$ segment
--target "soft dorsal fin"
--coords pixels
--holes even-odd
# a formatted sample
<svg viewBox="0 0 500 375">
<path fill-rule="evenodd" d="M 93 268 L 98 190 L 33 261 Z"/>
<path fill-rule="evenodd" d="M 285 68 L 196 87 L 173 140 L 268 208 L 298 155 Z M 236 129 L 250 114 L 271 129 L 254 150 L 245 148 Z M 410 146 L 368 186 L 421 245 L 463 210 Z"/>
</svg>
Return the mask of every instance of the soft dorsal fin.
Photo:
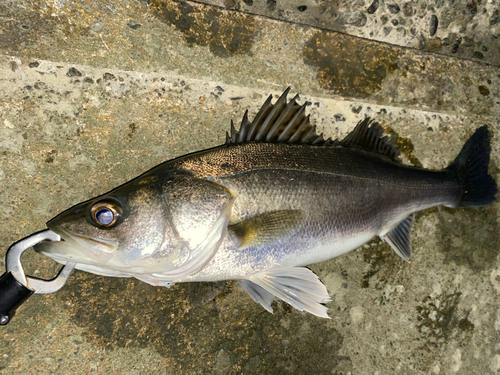
<svg viewBox="0 0 500 375">
<path fill-rule="evenodd" d="M 287 88 L 275 104 L 271 104 L 272 99 L 272 95 L 270 95 L 251 123 L 248 119 L 248 111 L 245 112 L 239 131 L 237 131 L 232 123 L 231 128 L 231 133 L 226 135 L 226 144 L 240 144 L 248 142 L 293 143 L 320 145 L 326 145 L 333 144 L 331 138 L 325 141 L 322 134 L 316 134 L 316 127 L 310 124 L 309 117 L 305 115 L 305 111 L 306 103 L 301 106 L 297 104 L 298 95 L 287 103 L 287 96 L 291 88 Z"/>
<path fill-rule="evenodd" d="M 355 147 L 387 156 L 393 160 L 397 160 L 399 158 L 400 152 L 396 145 L 386 136 L 384 136 L 384 129 L 376 122 L 369 118 L 366 118 L 358 123 L 353 131 L 346 136 L 340 143 L 341 146 L 348 147 Z"/>
</svg>

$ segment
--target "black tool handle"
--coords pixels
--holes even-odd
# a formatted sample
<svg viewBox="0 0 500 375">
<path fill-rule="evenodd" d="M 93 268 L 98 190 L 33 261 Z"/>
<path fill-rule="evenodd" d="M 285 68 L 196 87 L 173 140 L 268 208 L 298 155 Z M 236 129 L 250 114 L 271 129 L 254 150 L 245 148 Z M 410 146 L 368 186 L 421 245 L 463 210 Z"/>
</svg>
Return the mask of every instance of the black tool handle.
<svg viewBox="0 0 500 375">
<path fill-rule="evenodd" d="M 9 272 L 5 272 L 0 278 L 0 325 L 4 325 L 8 324 L 14 315 L 17 308 L 29 298 L 33 293 L 35 292 L 22 284 Z"/>
</svg>

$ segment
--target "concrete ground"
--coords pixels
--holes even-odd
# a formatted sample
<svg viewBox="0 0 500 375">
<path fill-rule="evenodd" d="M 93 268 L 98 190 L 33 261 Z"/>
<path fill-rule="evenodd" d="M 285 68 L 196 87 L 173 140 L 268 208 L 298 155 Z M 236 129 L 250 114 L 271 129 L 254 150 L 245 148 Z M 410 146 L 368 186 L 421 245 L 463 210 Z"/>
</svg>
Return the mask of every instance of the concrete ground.
<svg viewBox="0 0 500 375">
<path fill-rule="evenodd" d="M 406 163 L 436 169 L 447 166 L 476 127 L 487 124 L 492 134 L 491 172 L 498 182 L 500 159 L 500 92 L 499 1 L 323 1 L 217 0 L 202 2 L 152 1 L 0 1 L 0 261 L 11 243 L 45 227 L 45 221 L 76 203 L 105 192 L 165 160 L 223 143 L 232 118 L 238 123 L 247 108 L 252 118 L 268 94 L 278 94 L 289 86 L 310 104 L 307 109 L 318 128 L 332 138 L 343 137 L 366 114 L 378 119 L 402 148 Z M 135 280 L 107 278 L 75 271 L 64 288 L 55 294 L 33 296 L 19 310 L 11 324 L 0 328 L 0 369 L 6 373 L 311 373 L 360 374 L 373 373 L 486 374 L 500 371 L 500 257 L 499 204 L 473 209 L 434 209 L 418 214 L 412 233 L 413 262 L 406 264 L 385 244 L 376 240 L 343 257 L 311 267 L 326 285 L 332 297 L 327 321 L 278 303 L 272 315 L 251 300 L 236 283 L 196 287 L 190 284 L 158 289 Z M 52 261 L 31 251 L 22 260 L 29 275 L 51 278 L 58 268 Z"/>
</svg>

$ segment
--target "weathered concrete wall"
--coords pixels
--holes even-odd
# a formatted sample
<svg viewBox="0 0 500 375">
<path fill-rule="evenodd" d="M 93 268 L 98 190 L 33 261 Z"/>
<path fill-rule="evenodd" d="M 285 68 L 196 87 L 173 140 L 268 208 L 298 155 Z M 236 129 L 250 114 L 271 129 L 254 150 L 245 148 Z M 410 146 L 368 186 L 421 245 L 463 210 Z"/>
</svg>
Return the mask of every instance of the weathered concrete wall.
<svg viewBox="0 0 500 375">
<path fill-rule="evenodd" d="M 287 1 L 265 0 L 201 0 L 199 2 L 287 21 L 298 23 L 392 44 L 450 56 L 484 62 L 498 66 L 500 65 L 500 50 L 499 46 L 500 26 L 500 2 L 496 1 L 461 0 L 455 1 L 439 1 L 416 0 L 411 1 L 359 0 L 354 1 L 308 0 L 291 0 Z"/>
<path fill-rule="evenodd" d="M 487 123 L 492 133 L 492 173 L 498 181 L 500 74 L 498 68 L 481 63 L 421 52 L 293 23 L 193 3 L 161 2 L 9 2 L 0 0 L 0 206 L 0 260 L 11 243 L 42 228 L 47 220 L 71 205 L 104 192 L 167 159 L 223 143 L 231 118 L 238 122 L 247 108 L 252 117 L 269 94 L 278 94 L 289 85 L 306 101 L 314 123 L 329 137 L 343 137 L 365 114 L 377 118 L 402 147 L 406 162 L 430 168 L 446 167 L 475 128 Z M 135 280 L 106 278 L 75 271 L 62 291 L 29 299 L 9 326 L 0 328 L 0 368 L 7 372 L 83 372 L 252 373 L 495 373 L 500 367 L 500 303 L 499 216 L 497 203 L 489 207 L 465 210 L 434 209 L 418 215 L 412 235 L 413 255 L 411 264 L 404 263 L 383 243 L 375 241 L 343 257 L 311 267 L 326 285 L 334 300 L 328 304 L 331 321 L 298 312 L 278 302 L 273 316 L 249 299 L 237 284 L 229 283 L 220 291 L 194 289 L 190 284 L 158 289 Z M 53 262 L 32 252 L 22 259 L 30 275 L 51 277 L 58 267 Z"/>
</svg>

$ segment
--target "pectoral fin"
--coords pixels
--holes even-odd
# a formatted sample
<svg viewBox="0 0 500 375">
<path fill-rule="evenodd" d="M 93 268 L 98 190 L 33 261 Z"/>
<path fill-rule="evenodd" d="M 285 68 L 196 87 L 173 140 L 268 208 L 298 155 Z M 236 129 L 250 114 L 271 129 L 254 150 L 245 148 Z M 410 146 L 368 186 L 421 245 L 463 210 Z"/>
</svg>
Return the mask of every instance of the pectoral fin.
<svg viewBox="0 0 500 375">
<path fill-rule="evenodd" d="M 299 310 L 308 312 L 319 317 L 328 318 L 327 309 L 323 304 L 331 300 L 325 287 L 314 273 L 307 268 L 299 267 L 272 270 L 258 273 L 251 276 L 241 284 L 254 301 L 258 302 L 268 311 L 272 312 L 271 304 L 273 295 Z"/>
<path fill-rule="evenodd" d="M 262 245 L 275 242 L 290 235 L 299 227 L 303 220 L 304 214 L 302 210 L 283 210 L 267 213 L 255 216 L 235 224 L 229 226 L 228 231 L 237 243 L 238 248 L 242 248 L 259 245 Z"/>
<path fill-rule="evenodd" d="M 411 250 L 410 233 L 412 222 L 413 224 L 414 215 L 410 215 L 396 227 L 386 234 L 381 236 L 380 235 L 381 239 L 388 243 L 395 252 L 404 260 L 408 262 L 411 255 Z"/>
</svg>

